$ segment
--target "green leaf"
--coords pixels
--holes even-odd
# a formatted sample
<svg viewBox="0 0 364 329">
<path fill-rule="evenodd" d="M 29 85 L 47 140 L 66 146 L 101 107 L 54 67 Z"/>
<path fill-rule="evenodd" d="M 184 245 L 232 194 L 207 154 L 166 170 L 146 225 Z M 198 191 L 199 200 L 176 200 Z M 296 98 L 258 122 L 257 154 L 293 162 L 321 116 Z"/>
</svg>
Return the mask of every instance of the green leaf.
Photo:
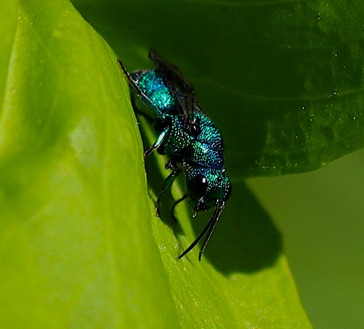
<svg viewBox="0 0 364 329">
<path fill-rule="evenodd" d="M 299 301 L 282 249 L 280 235 L 259 203 L 244 184 L 235 184 L 232 198 L 203 261 L 198 263 L 196 249 L 180 261 L 177 255 L 190 243 L 207 218 L 202 216 L 193 228 L 190 222 L 191 215 L 186 204 L 177 208 L 178 224 L 163 215 L 162 220 L 154 216 L 154 203 L 149 199 L 144 168 L 143 150 L 137 124 L 130 104 L 128 86 L 117 64 L 115 55 L 99 35 L 85 22 L 68 1 L 24 0 L 16 2 L 8 0 L 4 5 L 1 22 L 0 82 L 2 99 L 0 118 L 0 282 L 0 328 L 194 328 L 310 328 L 309 323 Z M 124 49 L 136 49 L 125 40 Z M 151 177 L 159 172 L 149 172 Z"/>
<path fill-rule="evenodd" d="M 146 56 L 148 48 L 156 49 L 172 62 L 178 65 L 195 87 L 200 102 L 205 110 L 216 122 L 221 129 L 225 140 L 227 167 L 230 176 L 238 178 L 252 176 L 305 172 L 324 166 L 331 161 L 364 146 L 363 83 L 362 64 L 364 31 L 362 27 L 364 8 L 362 1 L 337 0 L 291 1 L 279 2 L 271 0 L 206 1 L 202 0 L 181 1 L 123 1 L 121 6 L 118 1 L 74 0 L 80 10 L 103 34 L 112 46 L 131 68 L 147 67 Z M 128 50 L 123 47 L 125 40 L 129 45 Z"/>
<path fill-rule="evenodd" d="M 2 102 L 0 132 L 0 206 L 1 210 L 0 251 L 1 266 L 0 273 L 0 328 L 107 328 L 178 327 L 177 316 L 168 285 L 168 279 L 154 241 L 150 221 L 150 206 L 147 195 L 141 143 L 136 122 L 130 106 L 128 86 L 119 70 L 115 55 L 95 31 L 87 24 L 67 1 L 28 1 L 19 1 L 18 7 L 9 0 L 8 22 L 11 26 L 6 43 L 1 39 L 7 50 L 9 66 L 2 77 L 6 81 Z M 165 312 L 159 312 L 162 304 Z M 164 301 L 159 305 L 156 300 Z"/>
</svg>

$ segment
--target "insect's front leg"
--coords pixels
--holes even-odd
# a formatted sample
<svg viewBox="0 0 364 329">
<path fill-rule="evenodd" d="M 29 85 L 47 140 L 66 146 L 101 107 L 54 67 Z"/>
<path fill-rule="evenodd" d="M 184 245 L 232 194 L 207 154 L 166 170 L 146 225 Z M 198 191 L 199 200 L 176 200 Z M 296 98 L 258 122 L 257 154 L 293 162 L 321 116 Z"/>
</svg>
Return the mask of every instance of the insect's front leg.
<svg viewBox="0 0 364 329">
<path fill-rule="evenodd" d="M 166 189 L 171 187 L 176 177 L 180 174 L 181 170 L 178 167 L 175 160 L 173 158 L 169 160 L 165 166 L 166 169 L 171 169 L 172 171 L 168 176 L 163 182 L 161 186 L 161 190 L 158 196 L 157 201 L 156 212 L 158 217 L 160 217 L 160 205 L 162 196 Z"/>
<path fill-rule="evenodd" d="M 151 153 L 156 149 L 161 146 L 168 136 L 169 135 L 170 127 L 168 126 L 166 126 L 158 137 L 156 141 L 154 142 L 152 146 L 145 151 L 144 156 L 145 159 L 150 156 Z"/>
</svg>

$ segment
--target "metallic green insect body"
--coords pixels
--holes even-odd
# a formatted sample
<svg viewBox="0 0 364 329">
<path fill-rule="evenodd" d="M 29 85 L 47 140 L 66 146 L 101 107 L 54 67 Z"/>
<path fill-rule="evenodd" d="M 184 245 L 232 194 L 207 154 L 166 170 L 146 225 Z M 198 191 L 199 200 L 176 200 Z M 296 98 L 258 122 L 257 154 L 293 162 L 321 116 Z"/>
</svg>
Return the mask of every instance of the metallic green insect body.
<svg viewBox="0 0 364 329">
<path fill-rule="evenodd" d="M 205 228 L 196 239 L 179 257 L 180 258 L 187 254 L 204 237 L 199 256 L 200 261 L 204 252 L 231 193 L 231 182 L 225 173 L 223 153 L 223 142 L 219 131 L 211 119 L 202 112 L 196 100 L 193 88 L 182 76 L 178 70 L 153 51 L 150 51 L 150 57 L 156 66 L 156 70 L 145 70 L 128 73 L 119 60 L 119 62 L 130 83 L 136 91 L 141 99 L 152 111 L 156 118 L 156 129 L 159 137 L 145 153 L 145 157 L 149 156 L 155 149 L 161 154 L 167 155 L 169 159 L 165 167 L 172 171 L 163 183 L 157 202 L 158 211 L 162 193 L 170 187 L 177 176 L 183 171 L 186 180 L 188 192 L 183 197 L 175 202 L 174 206 L 188 197 L 195 214 L 199 212 L 214 208 L 213 213 Z"/>
</svg>

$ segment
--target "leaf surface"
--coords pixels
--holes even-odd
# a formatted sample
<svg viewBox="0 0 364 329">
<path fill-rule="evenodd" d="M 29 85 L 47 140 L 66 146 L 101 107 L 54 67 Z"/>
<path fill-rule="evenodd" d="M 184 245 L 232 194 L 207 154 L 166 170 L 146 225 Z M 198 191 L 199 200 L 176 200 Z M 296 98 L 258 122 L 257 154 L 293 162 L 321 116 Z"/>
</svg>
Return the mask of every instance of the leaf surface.
<svg viewBox="0 0 364 329">
<path fill-rule="evenodd" d="M 227 168 L 231 176 L 237 179 L 255 176 L 265 176 L 305 172 L 319 168 L 340 157 L 364 146 L 363 83 L 364 32 L 362 26 L 364 7 L 361 1 L 338 0 L 292 1 L 257 0 L 213 1 L 196 0 L 184 1 L 123 1 L 121 6 L 118 1 L 74 0 L 80 10 L 101 32 L 130 68 L 139 69 L 152 65 L 146 60 L 148 49 L 153 48 L 179 67 L 195 87 L 198 98 L 204 110 L 217 124 L 223 133 L 226 149 Z M 123 47 L 124 41 L 128 43 L 128 50 Z"/>
<path fill-rule="evenodd" d="M 135 119 L 130 107 L 128 86 L 119 71 L 115 56 L 103 40 L 81 17 L 67 1 L 20 1 L 17 7 L 9 1 L 13 16 L 8 19 L 12 24 L 7 44 L 1 39 L 8 48 L 9 64 L 1 78 L 6 81 L 3 93 L 0 128 L 0 206 L 1 210 L 0 233 L 0 297 L 2 308 L 0 315 L 0 327 L 7 328 L 106 328 L 178 327 L 177 316 L 168 286 L 168 279 L 154 242 L 150 222 L 150 206 L 147 196 L 141 144 Z"/>
<path fill-rule="evenodd" d="M 2 106 L 0 116 L 0 260 L 0 302 L 5 306 L 0 314 L 0 327 L 5 328 L 257 328 L 310 328 L 309 323 L 299 301 L 282 249 L 280 236 L 266 212 L 244 184 L 235 184 L 233 196 L 202 262 L 197 261 L 197 249 L 181 260 L 177 260 L 178 254 L 191 242 L 208 218 L 204 215 L 191 225 L 191 215 L 187 205 L 181 205 L 176 212 L 179 223 L 173 223 L 164 210 L 162 219 L 154 217 L 154 203 L 149 199 L 144 167 L 143 150 L 136 120 L 131 108 L 129 91 L 125 79 L 118 67 L 115 55 L 104 41 L 85 21 L 66 0 L 5 2 L 9 9 L 2 22 L 7 29 L 3 34 L 0 61 Z M 159 181 L 159 170 L 148 171 L 149 193 L 152 197 L 158 186 L 153 181 Z M 181 193 L 177 187 L 173 194 Z"/>
</svg>

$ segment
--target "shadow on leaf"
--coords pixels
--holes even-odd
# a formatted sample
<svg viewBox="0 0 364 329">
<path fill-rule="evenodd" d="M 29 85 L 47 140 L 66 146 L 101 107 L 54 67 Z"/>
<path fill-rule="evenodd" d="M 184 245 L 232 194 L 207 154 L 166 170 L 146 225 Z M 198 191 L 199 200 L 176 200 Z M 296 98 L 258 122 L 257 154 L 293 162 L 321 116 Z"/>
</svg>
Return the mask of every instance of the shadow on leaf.
<svg viewBox="0 0 364 329">
<path fill-rule="evenodd" d="M 219 271 L 225 275 L 235 272 L 255 272 L 267 267 L 272 266 L 282 251 L 282 245 L 281 236 L 278 230 L 273 223 L 269 215 L 245 183 L 238 183 L 233 186 L 234 190 L 231 199 L 228 201 L 226 209 L 222 216 L 209 245 L 204 255 Z M 204 220 L 193 221 L 193 225 L 195 234 L 199 234 L 206 222 L 204 217 Z"/>
</svg>

